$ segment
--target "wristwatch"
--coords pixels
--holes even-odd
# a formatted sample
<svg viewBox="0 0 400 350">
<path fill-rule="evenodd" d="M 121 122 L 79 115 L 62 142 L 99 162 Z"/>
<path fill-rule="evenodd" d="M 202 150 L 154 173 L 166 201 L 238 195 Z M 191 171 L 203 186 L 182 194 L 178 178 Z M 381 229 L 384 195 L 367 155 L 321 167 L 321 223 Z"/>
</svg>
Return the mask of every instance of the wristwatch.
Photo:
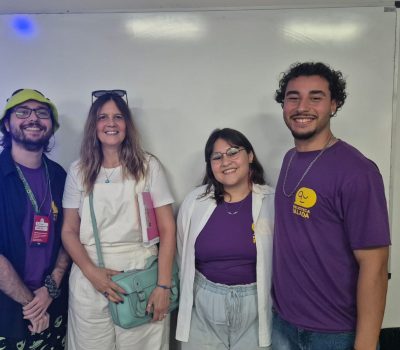
<svg viewBox="0 0 400 350">
<path fill-rule="evenodd" d="M 61 289 L 57 288 L 57 285 L 55 281 L 51 275 L 47 275 L 45 279 L 44 285 L 48 290 L 48 292 L 51 298 L 54 299 L 58 298 L 59 297 L 61 293 Z"/>
</svg>

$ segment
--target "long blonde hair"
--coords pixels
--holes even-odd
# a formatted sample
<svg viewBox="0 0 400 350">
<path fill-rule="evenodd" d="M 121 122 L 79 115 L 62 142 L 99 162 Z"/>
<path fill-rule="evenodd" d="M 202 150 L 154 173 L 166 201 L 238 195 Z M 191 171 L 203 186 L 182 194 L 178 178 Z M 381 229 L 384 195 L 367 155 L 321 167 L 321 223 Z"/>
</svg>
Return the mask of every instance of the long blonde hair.
<svg viewBox="0 0 400 350">
<path fill-rule="evenodd" d="M 96 129 L 98 112 L 108 101 L 113 101 L 121 112 L 125 119 L 126 125 L 126 135 L 119 149 L 119 158 L 122 168 L 123 179 L 131 176 L 138 181 L 145 176 L 146 170 L 146 163 L 145 165 L 146 154 L 141 145 L 139 133 L 133 121 L 132 115 L 127 104 L 123 98 L 112 93 L 107 93 L 96 100 L 91 107 L 85 125 L 83 139 L 81 146 L 79 167 L 83 182 L 84 188 L 87 194 L 92 191 L 101 167 L 104 157 L 101 144 L 98 138 Z"/>
</svg>

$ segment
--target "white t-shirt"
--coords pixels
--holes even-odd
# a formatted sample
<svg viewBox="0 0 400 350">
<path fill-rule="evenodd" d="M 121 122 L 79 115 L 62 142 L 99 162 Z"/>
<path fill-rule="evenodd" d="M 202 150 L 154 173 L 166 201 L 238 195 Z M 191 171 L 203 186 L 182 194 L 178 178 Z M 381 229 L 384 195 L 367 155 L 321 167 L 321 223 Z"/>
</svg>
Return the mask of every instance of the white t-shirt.
<svg viewBox="0 0 400 350">
<path fill-rule="evenodd" d="M 148 171 L 146 183 L 146 189 L 142 189 L 150 192 L 151 194 L 154 207 L 160 207 L 174 202 L 174 200 L 167 182 L 165 174 L 159 161 L 154 157 L 148 155 Z M 71 165 L 69 169 L 65 185 L 63 200 L 63 208 L 79 208 L 79 214 L 81 217 L 83 202 L 85 197 L 85 193 L 82 178 L 79 172 L 79 160 L 75 160 Z M 120 166 L 115 168 L 101 168 L 95 183 L 105 183 L 107 179 L 112 183 L 123 183 L 122 172 L 122 167 Z"/>
</svg>

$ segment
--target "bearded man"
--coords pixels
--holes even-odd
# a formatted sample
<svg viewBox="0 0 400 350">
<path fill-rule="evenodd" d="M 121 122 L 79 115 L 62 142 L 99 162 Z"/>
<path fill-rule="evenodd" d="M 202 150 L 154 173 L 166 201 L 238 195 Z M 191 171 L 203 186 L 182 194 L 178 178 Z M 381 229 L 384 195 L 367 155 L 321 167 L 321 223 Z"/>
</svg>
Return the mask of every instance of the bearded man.
<svg viewBox="0 0 400 350">
<path fill-rule="evenodd" d="M 384 313 L 388 279 L 388 254 L 390 242 L 388 214 L 382 177 L 376 164 L 351 145 L 335 136 L 331 129 L 331 120 L 346 101 L 346 83 L 342 73 L 321 62 L 306 62 L 293 64 L 281 77 L 275 99 L 282 107 L 284 120 L 294 139 L 294 147 L 285 155 L 275 195 L 275 224 L 273 254 L 273 290 L 274 310 L 272 340 L 273 350 L 349 350 L 376 350 Z"/>
<path fill-rule="evenodd" d="M 64 284 L 68 280 L 64 277 L 69 265 L 69 259 L 61 244 L 62 206 L 61 202 L 66 174 L 62 167 L 44 155 L 49 150 L 49 141 L 59 126 L 57 109 L 53 103 L 37 90 L 21 89 L 14 92 L 7 101 L 5 109 L 0 118 L 0 130 L 3 135 L 0 143 L 3 149 L 0 155 L 0 349 L 45 348 L 63 349 L 65 340 L 67 307 L 67 295 L 68 287 Z"/>
</svg>

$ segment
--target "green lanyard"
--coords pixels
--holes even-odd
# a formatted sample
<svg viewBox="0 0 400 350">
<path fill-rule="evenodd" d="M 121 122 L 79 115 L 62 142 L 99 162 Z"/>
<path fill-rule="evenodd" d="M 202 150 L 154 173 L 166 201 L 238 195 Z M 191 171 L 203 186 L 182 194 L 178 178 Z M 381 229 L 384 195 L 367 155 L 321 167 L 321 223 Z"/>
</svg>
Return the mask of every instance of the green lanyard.
<svg viewBox="0 0 400 350">
<path fill-rule="evenodd" d="M 17 163 L 15 163 L 16 168 L 19 176 L 23 184 L 25 190 L 29 198 L 34 209 L 36 214 L 40 214 L 40 210 L 47 196 L 48 191 L 50 186 L 50 182 L 47 164 L 44 158 L 43 157 L 43 161 L 45 166 L 46 177 L 47 181 L 47 186 L 45 195 L 40 207 L 39 207 L 33 192 L 26 179 L 22 171 Z"/>
</svg>

